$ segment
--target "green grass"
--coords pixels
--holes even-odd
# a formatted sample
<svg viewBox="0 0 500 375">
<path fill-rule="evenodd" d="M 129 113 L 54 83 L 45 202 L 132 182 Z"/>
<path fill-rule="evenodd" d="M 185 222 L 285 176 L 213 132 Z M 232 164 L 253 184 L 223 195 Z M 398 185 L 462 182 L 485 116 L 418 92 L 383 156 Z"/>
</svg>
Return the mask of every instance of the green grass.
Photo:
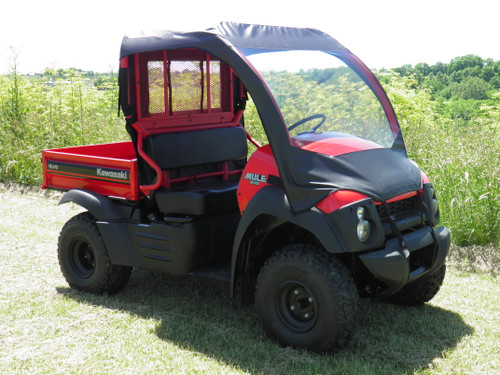
<svg viewBox="0 0 500 375">
<path fill-rule="evenodd" d="M 280 347 L 265 337 L 252 306 L 239 309 L 228 296 L 228 285 L 187 277 L 174 277 L 149 271 L 134 271 L 130 281 L 122 292 L 112 296 L 96 296 L 69 289 L 59 270 L 56 251 L 58 233 L 65 221 L 78 212 L 78 208 L 70 205 L 57 206 L 57 200 L 32 193 L 20 194 L 5 186 L 0 186 L 0 374 L 152 374 L 405 374 L 492 374 L 500 372 L 500 335 L 498 259 L 491 263 L 487 257 L 474 269 L 487 268 L 489 272 L 469 272 L 475 261 L 472 257 L 465 263 L 458 249 L 453 251 L 450 267 L 442 289 L 430 304 L 417 308 L 402 307 L 369 300 L 362 300 L 357 331 L 350 345 L 340 353 L 321 355 Z"/>
</svg>

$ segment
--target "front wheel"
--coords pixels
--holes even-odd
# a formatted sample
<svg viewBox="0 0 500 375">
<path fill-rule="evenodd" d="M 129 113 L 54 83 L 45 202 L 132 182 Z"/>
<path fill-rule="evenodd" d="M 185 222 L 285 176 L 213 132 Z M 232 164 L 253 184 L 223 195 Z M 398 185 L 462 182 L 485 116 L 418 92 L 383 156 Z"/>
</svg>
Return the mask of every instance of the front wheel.
<svg viewBox="0 0 500 375">
<path fill-rule="evenodd" d="M 335 257 L 321 253 L 319 249 L 311 245 L 290 245 L 284 247 L 269 258 L 261 270 L 257 280 L 255 299 L 256 308 L 261 321 L 268 336 L 276 340 L 283 346 L 302 347 L 316 352 L 337 351 L 345 347 L 353 335 L 357 317 L 358 297 L 355 285 L 346 267 Z"/>
<path fill-rule="evenodd" d="M 113 293 L 119 290 L 125 285 L 129 278 L 131 273 L 131 267 L 120 266 L 111 264 L 107 252 L 103 239 L 96 225 L 95 220 L 88 212 L 84 212 L 75 216 L 66 223 L 60 233 L 58 245 L 58 257 L 61 270 L 66 280 L 70 286 L 76 289 L 96 294 L 109 293 Z"/>
</svg>

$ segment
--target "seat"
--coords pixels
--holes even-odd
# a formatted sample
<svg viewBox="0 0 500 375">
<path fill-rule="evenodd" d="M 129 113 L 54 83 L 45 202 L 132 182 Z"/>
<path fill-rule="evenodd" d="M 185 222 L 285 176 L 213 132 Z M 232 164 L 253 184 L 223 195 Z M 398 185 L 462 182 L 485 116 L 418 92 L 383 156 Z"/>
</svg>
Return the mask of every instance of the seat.
<svg viewBox="0 0 500 375">
<path fill-rule="evenodd" d="M 154 194 L 154 198 L 160 211 L 167 214 L 197 215 L 209 215 L 238 210 L 236 193 L 240 175 L 246 161 L 247 152 L 246 133 L 242 127 L 226 127 L 175 133 L 167 133 L 151 136 L 146 140 L 147 152 L 168 177 L 168 185 L 156 190 Z"/>
</svg>

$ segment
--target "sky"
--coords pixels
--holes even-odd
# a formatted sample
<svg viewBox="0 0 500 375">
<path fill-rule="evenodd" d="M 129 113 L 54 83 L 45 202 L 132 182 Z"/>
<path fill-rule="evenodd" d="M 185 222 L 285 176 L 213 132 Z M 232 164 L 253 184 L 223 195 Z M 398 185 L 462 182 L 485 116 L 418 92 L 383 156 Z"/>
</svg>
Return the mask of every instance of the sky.
<svg viewBox="0 0 500 375">
<path fill-rule="evenodd" d="M 316 28 L 329 34 L 354 53 L 370 67 L 375 69 L 399 67 L 405 64 L 448 62 L 455 57 L 471 54 L 500 61 L 500 30 L 498 19 L 500 12 L 500 1 L 496 0 L 319 0 L 251 0 L 247 1 L 237 0 L 119 0 L 2 0 L 0 30 L 0 75 L 11 71 L 15 53 L 18 72 L 27 73 L 43 72 L 47 68 L 76 68 L 101 72 L 117 71 L 120 45 L 123 36 L 135 34 L 142 30 L 200 30 L 214 26 L 221 21 L 231 21 L 260 24 Z"/>
</svg>

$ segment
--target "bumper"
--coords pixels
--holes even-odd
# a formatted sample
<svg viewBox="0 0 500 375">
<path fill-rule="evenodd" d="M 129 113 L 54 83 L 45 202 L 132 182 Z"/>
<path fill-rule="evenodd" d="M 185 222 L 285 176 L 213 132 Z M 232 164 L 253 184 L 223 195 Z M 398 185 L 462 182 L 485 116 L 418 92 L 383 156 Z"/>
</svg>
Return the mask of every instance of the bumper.
<svg viewBox="0 0 500 375">
<path fill-rule="evenodd" d="M 403 251 L 397 238 L 388 240 L 384 249 L 364 254 L 359 257 L 375 278 L 385 283 L 388 287 L 384 294 L 393 294 L 407 284 L 435 271 L 443 265 L 449 250 L 450 242 L 450 230 L 444 226 L 434 230 L 429 226 L 402 236 L 408 249 Z"/>
</svg>

